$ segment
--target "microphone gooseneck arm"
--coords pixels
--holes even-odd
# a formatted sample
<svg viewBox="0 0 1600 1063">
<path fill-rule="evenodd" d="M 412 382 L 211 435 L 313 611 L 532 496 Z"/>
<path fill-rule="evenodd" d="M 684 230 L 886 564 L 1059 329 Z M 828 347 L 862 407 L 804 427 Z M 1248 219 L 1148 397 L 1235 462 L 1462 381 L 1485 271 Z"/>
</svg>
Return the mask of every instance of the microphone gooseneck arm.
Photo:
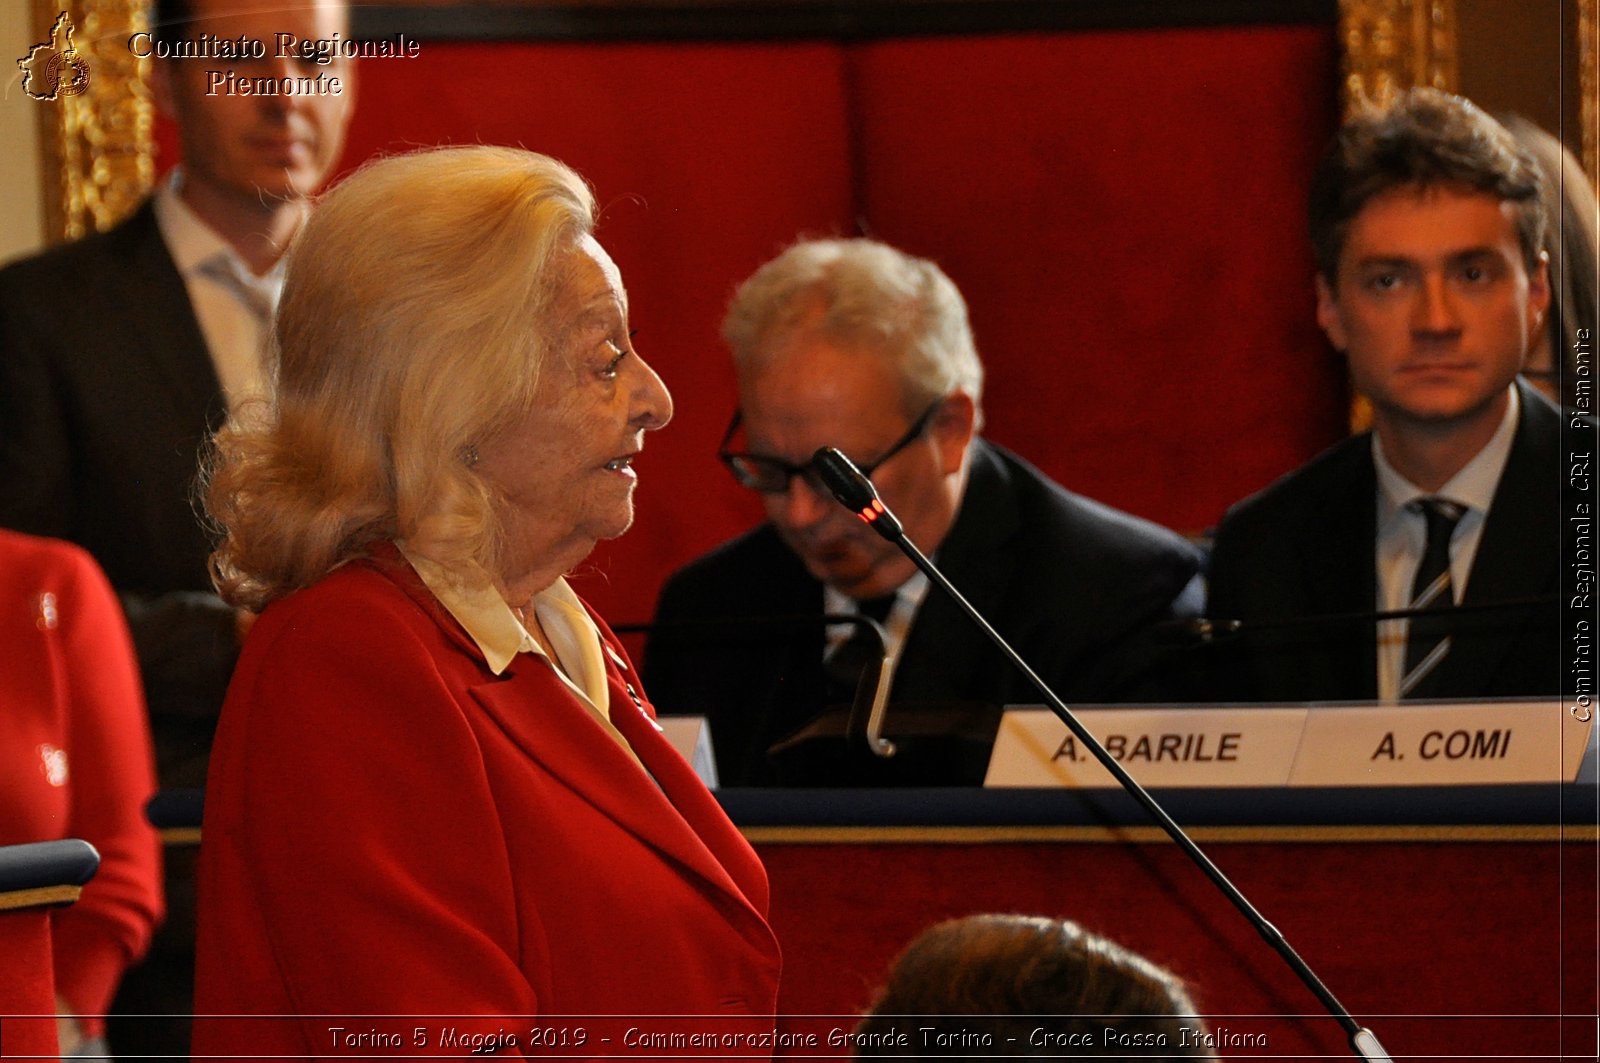
<svg viewBox="0 0 1600 1063">
<path fill-rule="evenodd" d="M 824 484 L 837 499 L 884 538 L 897 546 L 975 622 L 982 631 L 1045 697 L 1052 710 L 1128 793 L 1132 795 L 1280 956 L 1345 1029 L 1357 1054 L 1366 1059 L 1386 1062 L 1390 1059 L 1371 1032 L 1360 1025 L 1284 938 L 1169 815 L 1084 726 L 1057 695 L 904 533 L 903 527 L 882 502 L 870 481 L 839 450 L 830 447 L 817 450 L 812 462 Z"/>
<path fill-rule="evenodd" d="M 1269 632 L 1289 632 L 1375 624 L 1379 622 L 1439 615 L 1436 604 L 1417 607 L 1285 617 L 1268 620 L 1246 620 L 1204 616 L 1162 622 L 1164 627 L 1183 632 L 1206 643 L 1231 640 Z M 1483 602 L 1460 602 L 1449 607 L 1449 616 L 1459 616 L 1554 606 L 1562 600 L 1556 593 Z"/>
</svg>

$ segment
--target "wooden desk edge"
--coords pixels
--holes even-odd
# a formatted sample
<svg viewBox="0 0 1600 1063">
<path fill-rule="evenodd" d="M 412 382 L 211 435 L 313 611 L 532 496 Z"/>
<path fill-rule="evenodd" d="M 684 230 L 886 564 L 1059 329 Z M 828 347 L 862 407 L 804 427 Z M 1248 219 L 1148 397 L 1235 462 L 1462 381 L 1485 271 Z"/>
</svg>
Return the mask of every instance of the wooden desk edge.
<svg viewBox="0 0 1600 1063">
<path fill-rule="evenodd" d="M 742 832 L 750 843 L 769 845 L 885 844 L 1134 843 L 1173 843 L 1159 827 L 1039 826 L 788 826 L 742 827 Z M 1600 825 L 1392 826 L 1262 826 L 1196 827 L 1187 831 L 1195 841 L 1214 843 L 1365 843 L 1470 842 L 1493 843 L 1518 842 L 1600 842 Z"/>
<path fill-rule="evenodd" d="M 82 887 L 74 885 L 58 885 L 53 886 L 14 890 L 0 893 L 0 911 L 64 905 L 75 903 L 81 894 Z"/>
<path fill-rule="evenodd" d="M 1028 843 L 1141 844 L 1172 842 L 1159 827 L 1033 826 L 833 826 L 785 825 L 742 827 L 741 832 L 751 844 L 774 845 L 869 844 L 940 844 L 955 845 Z M 1239 843 L 1365 843 L 1470 842 L 1493 843 L 1520 842 L 1600 842 L 1600 825 L 1380 826 L 1283 826 L 1195 827 L 1187 831 L 1195 841 L 1218 844 Z M 198 845 L 201 840 L 200 828 L 167 828 L 160 831 L 163 844 L 170 846 Z"/>
</svg>

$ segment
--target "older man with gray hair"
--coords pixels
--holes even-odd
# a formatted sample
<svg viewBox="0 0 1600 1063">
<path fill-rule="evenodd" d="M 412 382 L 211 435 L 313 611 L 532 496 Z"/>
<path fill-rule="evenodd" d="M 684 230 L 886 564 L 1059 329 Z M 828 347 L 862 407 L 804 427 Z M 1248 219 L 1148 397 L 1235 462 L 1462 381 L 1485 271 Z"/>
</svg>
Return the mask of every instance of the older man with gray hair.
<svg viewBox="0 0 1600 1063">
<path fill-rule="evenodd" d="M 834 501 L 811 474 L 810 459 L 818 447 L 836 446 L 868 473 L 911 537 L 1070 702 L 1126 701 L 1163 696 L 1155 624 L 1194 611 L 1200 553 L 1172 532 L 1064 490 L 1017 456 L 980 438 L 983 373 L 960 292 L 936 264 L 867 239 L 801 241 L 758 270 L 735 294 L 722 330 L 734 357 L 740 401 L 720 454 L 741 485 L 761 493 L 768 521 L 674 573 L 661 593 L 645 680 L 662 712 L 708 715 L 723 785 L 761 785 L 785 780 L 768 751 L 850 696 L 849 626 L 763 624 L 763 620 L 858 613 L 884 625 L 893 663 L 891 724 L 933 704 L 997 705 L 1038 699 L 1026 682 L 906 557 Z"/>
</svg>

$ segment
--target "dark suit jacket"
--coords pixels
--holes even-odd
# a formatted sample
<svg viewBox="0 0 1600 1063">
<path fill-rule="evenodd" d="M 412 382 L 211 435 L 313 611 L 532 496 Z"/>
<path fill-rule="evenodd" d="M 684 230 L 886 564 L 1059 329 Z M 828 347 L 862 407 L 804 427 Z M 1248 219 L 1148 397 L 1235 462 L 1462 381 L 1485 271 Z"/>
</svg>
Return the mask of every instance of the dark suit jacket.
<svg viewBox="0 0 1600 1063">
<path fill-rule="evenodd" d="M 232 613 L 213 595 L 205 565 L 210 546 L 191 502 L 199 448 L 227 412 L 221 390 L 184 286 L 161 237 L 150 202 L 114 230 L 45 252 L 0 270 L 0 526 L 67 539 L 87 548 L 105 570 L 128 612 L 149 698 L 162 785 L 201 785 L 212 730 L 236 653 Z"/>
<path fill-rule="evenodd" d="M 1200 567 L 1199 550 L 1168 530 L 1064 490 L 1018 457 L 982 440 L 974 442 L 969 482 L 956 520 L 934 558 L 953 583 L 1068 703 L 1159 699 L 1167 693 L 1161 681 L 1170 658 L 1151 628 L 1175 614 L 1178 599 Z M 813 720 L 823 708 L 823 629 L 816 623 L 789 630 L 748 622 L 760 618 L 822 616 L 824 590 L 768 524 L 760 526 L 677 571 L 663 588 L 645 661 L 645 678 L 662 712 L 708 715 L 723 785 L 753 785 L 772 781 L 768 747 Z M 931 587 L 903 645 L 891 695 L 894 702 L 1040 703 L 1041 697 L 954 604 Z M 710 621 L 730 622 L 714 628 L 668 627 Z"/>
<path fill-rule="evenodd" d="M 333 1058 L 328 1016 L 449 1016 L 398 1022 L 410 1052 L 437 1053 L 439 1030 L 521 1029 L 506 1016 L 683 1016 L 689 1027 L 752 1032 L 771 1028 L 781 957 L 767 921 L 768 881 L 759 859 L 690 768 L 653 725 L 650 704 L 634 700 L 626 652 L 597 618 L 605 644 L 611 720 L 647 770 L 641 770 L 540 656 L 520 655 L 497 677 L 480 651 L 404 561 L 387 549 L 376 560 L 354 562 L 268 608 L 250 634 L 218 731 L 214 774 L 205 809 L 196 1011 L 225 1018 L 196 1020 L 195 1058 L 236 1053 L 240 1044 L 275 1058 Z M 691 1015 L 753 1017 L 697 1027 Z M 426 1049 L 409 1039 L 416 1025 L 433 1030 Z M 226 1016 L 285 1015 L 271 1022 Z"/>
<path fill-rule="evenodd" d="M 1237 619 L 1247 625 L 1237 638 L 1218 646 L 1214 682 L 1217 698 L 1248 701 L 1368 700 L 1377 697 L 1376 628 L 1371 620 L 1347 620 L 1251 633 L 1248 625 L 1371 612 L 1377 608 L 1376 539 L 1377 483 L 1369 433 L 1337 444 L 1305 466 L 1231 508 L 1218 529 L 1211 562 L 1208 613 L 1214 619 Z M 1561 438 L 1562 412 L 1532 389 L 1519 383 L 1521 414 L 1504 473 L 1494 495 L 1461 604 L 1470 605 L 1546 597 L 1545 604 L 1458 615 L 1450 654 L 1440 665 L 1438 697 L 1457 698 L 1559 694 L 1561 683 L 1561 610 L 1555 598 L 1559 585 L 1563 462 Z"/>
</svg>

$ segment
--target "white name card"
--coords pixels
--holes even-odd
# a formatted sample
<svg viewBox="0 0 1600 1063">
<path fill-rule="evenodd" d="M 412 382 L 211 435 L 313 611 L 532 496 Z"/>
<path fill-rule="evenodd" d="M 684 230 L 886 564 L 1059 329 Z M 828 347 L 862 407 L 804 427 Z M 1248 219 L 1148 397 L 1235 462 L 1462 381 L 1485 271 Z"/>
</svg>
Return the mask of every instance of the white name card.
<svg viewBox="0 0 1600 1063">
<path fill-rule="evenodd" d="M 1395 786 L 1557 782 L 1574 780 L 1587 745 L 1592 722 L 1578 722 L 1557 699 L 1510 702 L 1417 706 L 1345 706 L 1312 711 L 1307 718 L 1302 754 L 1296 761 L 1291 786 Z"/>
<path fill-rule="evenodd" d="M 1076 713 L 1085 726 L 1141 785 L 1148 787 L 1393 786 L 1560 782 L 1575 780 L 1591 738 L 1593 721 L 1580 721 L 1557 699 L 1418 705 L 1337 704 L 1247 707 L 1085 707 Z M 1016 708 L 1004 713 L 984 784 L 989 787 L 1104 788 L 1119 784 L 1060 720 L 1048 709 Z"/>
<path fill-rule="evenodd" d="M 1307 710 L 1303 708 L 1100 708 L 1088 708 L 1077 714 L 1087 730 L 1145 787 L 1263 787 L 1288 785 Z M 991 787 L 1116 787 L 1120 785 L 1087 747 L 1048 709 L 1011 709 L 1003 715 L 984 784 Z"/>
<path fill-rule="evenodd" d="M 708 722 L 705 716 L 660 716 L 657 721 L 669 743 L 690 765 L 708 789 L 717 789 L 719 783 Z"/>
</svg>

